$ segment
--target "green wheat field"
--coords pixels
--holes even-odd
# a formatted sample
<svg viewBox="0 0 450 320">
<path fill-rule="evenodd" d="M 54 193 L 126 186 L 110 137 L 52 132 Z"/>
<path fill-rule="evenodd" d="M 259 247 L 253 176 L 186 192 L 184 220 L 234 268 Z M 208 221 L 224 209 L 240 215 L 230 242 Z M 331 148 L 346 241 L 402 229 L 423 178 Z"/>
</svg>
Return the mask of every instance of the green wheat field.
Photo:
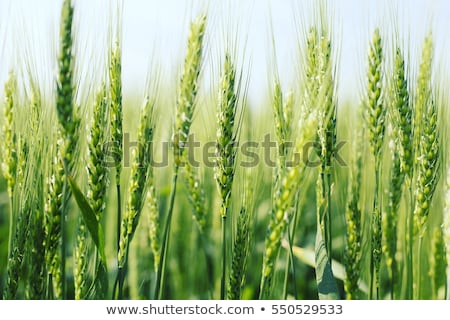
<svg viewBox="0 0 450 320">
<path fill-rule="evenodd" d="M 128 2 L 110 1 L 100 20 L 109 32 L 96 43 L 83 42 L 80 0 L 62 0 L 55 30 L 46 34 L 54 54 L 36 59 L 40 42 L 0 21 L 1 53 L 7 32 L 16 32 L 15 57 L 7 64 L 0 62 L 0 72 L 5 75 L 1 91 L 0 266 L 0 291 L 5 299 L 450 299 L 450 230 L 449 75 L 442 71 L 447 58 L 432 27 L 410 45 L 416 34 L 404 34 L 392 17 L 367 30 L 364 51 L 355 53 L 361 68 L 356 98 L 340 99 L 341 50 L 338 13 L 328 1 L 297 2 L 296 35 L 291 41 L 295 60 L 292 81 L 283 77 L 277 66 L 276 38 L 269 28 L 262 30 L 270 40 L 267 49 L 267 89 L 261 88 L 262 103 L 257 105 L 249 97 L 249 88 L 255 79 L 246 71 L 253 61 L 237 39 L 245 38 L 245 27 L 222 28 L 215 20 L 211 2 L 188 15 L 180 60 L 171 62 L 178 71 L 171 84 L 165 84 L 156 53 L 151 56 L 143 92 L 126 93 L 122 67 L 122 53 L 125 49 L 122 13 Z M 220 48 L 211 46 L 211 38 L 222 35 Z M 100 52 L 93 59 L 89 54 L 90 45 Z M 387 16 L 395 17 L 393 6 Z"/>
</svg>

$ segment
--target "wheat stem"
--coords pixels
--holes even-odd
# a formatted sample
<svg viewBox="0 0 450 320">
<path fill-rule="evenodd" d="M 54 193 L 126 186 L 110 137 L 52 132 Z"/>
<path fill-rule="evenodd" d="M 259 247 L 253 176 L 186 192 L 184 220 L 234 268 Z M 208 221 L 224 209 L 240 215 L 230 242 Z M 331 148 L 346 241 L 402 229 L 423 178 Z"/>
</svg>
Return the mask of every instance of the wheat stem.
<svg viewBox="0 0 450 320">
<path fill-rule="evenodd" d="M 265 240 L 265 249 L 263 259 L 263 264 L 262 275 L 260 285 L 260 299 L 266 299 L 270 298 L 272 291 L 273 278 L 275 270 L 275 264 L 276 260 L 287 223 L 290 219 L 289 215 L 292 201 L 300 186 L 306 164 L 301 161 L 291 167 L 282 175 L 279 189 L 272 209 L 271 216 Z M 295 145 L 294 154 L 299 154 L 306 143 L 312 140 L 316 132 L 317 118 L 316 113 L 311 113 L 301 122 L 299 135 Z"/>
<path fill-rule="evenodd" d="M 185 148 L 189 135 L 195 109 L 199 78 L 201 69 L 203 49 L 203 40 L 205 32 L 206 20 L 206 15 L 200 15 L 196 21 L 191 22 L 187 45 L 187 50 L 183 68 L 183 72 L 180 79 L 176 104 L 176 111 L 174 132 L 173 137 L 174 171 L 172 179 L 171 191 L 168 209 L 165 222 L 164 231 L 161 246 L 161 255 L 157 275 L 155 290 L 155 297 L 161 299 L 163 294 L 163 287 L 164 275 L 166 271 L 166 263 L 173 212 L 178 176 L 179 169 L 185 159 Z"/>
<path fill-rule="evenodd" d="M 172 177 L 171 192 L 169 198 L 168 216 L 166 217 L 166 221 L 162 237 L 161 248 L 161 254 L 158 267 L 154 295 L 155 299 L 161 300 L 163 297 L 164 279 L 166 267 L 166 262 L 169 244 L 169 239 L 171 224 L 170 222 L 172 218 L 173 210 L 174 206 L 178 175 L 178 167 L 176 167 Z"/>
<path fill-rule="evenodd" d="M 371 246 L 370 269 L 370 278 L 369 299 L 373 299 L 373 289 L 376 289 L 376 298 L 379 299 L 379 274 L 382 245 L 382 231 L 381 198 L 379 198 L 380 188 L 381 162 L 382 159 L 381 154 L 384 138 L 386 109 L 383 104 L 382 93 L 382 81 L 383 75 L 382 68 L 383 54 L 381 37 L 378 29 L 375 29 L 370 47 L 368 59 L 368 69 L 367 76 L 368 80 L 367 101 L 367 126 L 369 133 L 369 140 L 371 152 L 375 160 L 375 184 L 373 204 L 373 213 L 371 219 Z"/>
</svg>

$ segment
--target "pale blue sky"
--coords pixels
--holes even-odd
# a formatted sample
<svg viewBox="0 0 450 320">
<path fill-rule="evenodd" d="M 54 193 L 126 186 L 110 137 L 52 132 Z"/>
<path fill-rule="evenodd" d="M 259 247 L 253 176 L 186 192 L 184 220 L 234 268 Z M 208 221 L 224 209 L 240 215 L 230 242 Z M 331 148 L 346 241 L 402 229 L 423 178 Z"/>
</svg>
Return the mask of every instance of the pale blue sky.
<svg viewBox="0 0 450 320">
<path fill-rule="evenodd" d="M 249 96 L 256 104 L 265 96 L 267 81 L 267 69 L 270 49 L 270 21 L 272 21 L 280 72 L 286 89 L 294 84 L 292 71 L 298 67 L 298 30 L 302 30 L 302 22 L 307 26 L 312 0 L 232 0 L 228 1 L 134 0 L 125 0 L 123 11 L 123 65 L 124 87 L 128 93 L 131 88 L 141 92 L 146 78 L 150 57 L 156 58 L 166 81 L 173 81 L 182 61 L 189 19 L 202 10 L 208 10 L 208 60 L 205 64 L 205 72 L 217 71 L 218 57 L 223 50 L 224 39 L 231 34 L 239 33 L 240 48 L 246 43 L 245 62 L 251 61 Z M 364 72 L 368 38 L 374 26 L 381 26 L 385 36 L 392 36 L 394 24 L 399 26 L 399 34 L 410 47 L 412 58 L 416 55 L 426 31 L 432 26 L 436 41 L 436 60 L 439 64 L 439 71 L 449 76 L 449 37 L 446 33 L 450 30 L 450 0 L 409 0 L 386 1 L 330 0 L 329 4 L 334 17 L 335 42 L 340 53 L 339 69 L 341 97 L 357 97 Z M 51 54 L 57 32 L 60 1 L 50 0 L 0 0 L 0 78 L 2 84 L 14 60 L 23 61 L 24 47 L 30 47 L 29 52 L 39 51 L 37 65 L 48 66 L 47 78 L 51 79 L 54 66 Z M 84 60 L 91 62 L 92 67 L 96 66 L 94 57 L 102 51 L 102 41 L 107 24 L 110 1 L 92 0 L 74 0 L 82 25 L 79 35 L 90 49 L 84 50 Z M 27 42 L 33 45 L 23 45 Z"/>
</svg>

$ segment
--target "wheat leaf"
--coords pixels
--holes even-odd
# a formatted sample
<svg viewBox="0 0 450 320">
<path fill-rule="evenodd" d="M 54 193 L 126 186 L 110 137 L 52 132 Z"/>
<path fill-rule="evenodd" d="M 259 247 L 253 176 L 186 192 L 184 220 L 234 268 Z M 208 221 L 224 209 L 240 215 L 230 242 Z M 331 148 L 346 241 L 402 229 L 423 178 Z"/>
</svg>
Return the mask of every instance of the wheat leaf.
<svg viewBox="0 0 450 320">
<path fill-rule="evenodd" d="M 316 280 L 318 289 L 319 299 L 322 300 L 327 300 L 340 299 L 339 294 L 337 286 L 336 281 L 333 274 L 326 250 L 324 241 L 319 226 L 318 228 L 316 238 L 315 252 L 316 276 Z"/>
<path fill-rule="evenodd" d="M 92 238 L 94 243 L 96 246 L 100 256 L 102 262 L 106 267 L 106 259 L 103 232 L 100 224 L 97 220 L 95 213 L 91 207 L 88 201 L 77 185 L 72 176 L 68 175 L 68 181 L 77 204 L 82 214 L 82 216 Z"/>
</svg>

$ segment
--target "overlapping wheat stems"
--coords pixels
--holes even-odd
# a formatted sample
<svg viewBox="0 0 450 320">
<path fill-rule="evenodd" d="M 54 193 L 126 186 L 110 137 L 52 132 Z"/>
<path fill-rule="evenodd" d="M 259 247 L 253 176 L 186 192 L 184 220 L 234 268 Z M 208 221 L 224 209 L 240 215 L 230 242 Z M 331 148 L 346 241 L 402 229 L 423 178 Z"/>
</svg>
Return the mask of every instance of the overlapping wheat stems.
<svg viewBox="0 0 450 320">
<path fill-rule="evenodd" d="M 302 160 L 290 166 L 282 175 L 280 181 L 280 186 L 277 191 L 277 195 L 272 207 L 270 220 L 266 235 L 263 260 L 262 275 L 260 286 L 260 299 L 266 299 L 270 298 L 272 290 L 272 282 L 275 270 L 275 264 L 279 251 L 281 245 L 281 241 L 290 218 L 292 200 L 297 192 L 301 189 L 301 184 L 306 163 Z M 313 112 L 304 117 L 299 126 L 299 132 L 297 132 L 293 155 L 300 155 L 306 143 L 313 141 L 316 133 L 317 125 L 317 114 Z"/>
<path fill-rule="evenodd" d="M 383 234 L 384 242 L 383 251 L 386 257 L 386 262 L 389 269 L 391 299 L 394 299 L 394 295 L 397 282 L 397 264 L 395 256 L 397 249 L 397 230 L 400 200 L 401 202 L 403 187 L 406 178 L 409 182 L 412 176 L 413 162 L 413 148 L 412 121 L 413 111 L 410 102 L 404 57 L 399 47 L 395 50 L 394 67 L 394 71 L 390 93 L 392 103 L 390 109 L 390 117 L 392 121 L 392 138 L 390 143 L 391 159 L 392 166 L 390 172 L 387 209 L 383 222 Z"/>
<path fill-rule="evenodd" d="M 149 177 L 153 175 L 151 166 L 152 154 L 151 142 L 152 142 L 154 131 L 153 117 L 154 101 L 147 97 L 141 112 L 139 129 L 137 139 L 138 145 L 134 157 L 133 164 L 131 170 L 131 178 L 129 186 L 126 210 L 121 223 L 121 236 L 119 244 L 118 259 L 117 298 L 123 299 L 123 286 L 125 278 L 130 244 L 135 233 L 143 207 L 145 203 L 148 186 Z"/>
<path fill-rule="evenodd" d="M 226 290 L 227 262 L 227 219 L 230 211 L 231 195 L 235 171 L 236 147 L 236 143 L 238 138 L 239 124 L 236 120 L 240 87 L 240 79 L 236 75 L 236 68 L 228 51 L 225 55 L 220 85 L 219 106 L 217 116 L 218 127 L 216 137 L 216 155 L 215 178 L 219 189 L 219 193 L 221 201 L 220 211 L 222 227 L 222 268 L 221 291 L 221 300 L 225 299 Z"/>
<path fill-rule="evenodd" d="M 386 110 L 382 96 L 383 68 L 382 64 L 383 58 L 382 42 L 379 29 L 375 29 L 369 51 L 368 62 L 368 69 L 367 73 L 368 83 L 366 102 L 366 118 L 370 149 L 375 161 L 375 184 L 373 206 L 373 212 L 371 218 L 371 246 L 370 269 L 370 280 L 369 299 L 372 299 L 375 287 L 376 293 L 376 298 L 379 299 L 379 293 L 380 265 L 382 250 L 382 226 L 381 203 L 379 196 L 382 155 L 382 149 L 385 131 L 385 120 Z"/>
<path fill-rule="evenodd" d="M 446 253 L 446 259 L 447 263 L 446 274 L 447 279 L 445 287 L 446 287 L 445 296 L 446 300 L 450 298 L 450 165 L 447 170 L 445 185 L 445 190 L 444 188 L 445 193 L 444 197 L 445 203 L 444 209 L 443 224 L 443 234 Z"/>
<path fill-rule="evenodd" d="M 353 147 L 354 155 L 351 168 L 348 200 L 345 214 L 346 224 L 346 244 L 344 256 L 344 261 L 346 276 L 344 283 L 344 289 L 346 293 L 346 299 L 353 300 L 358 298 L 358 283 L 361 273 L 362 237 L 361 208 L 360 203 L 361 183 L 363 152 L 363 142 L 364 128 L 360 126 L 354 131 L 356 134 L 356 139 Z"/>
<path fill-rule="evenodd" d="M 203 51 L 203 40 L 205 32 L 206 22 L 206 15 L 202 14 L 196 20 L 191 23 L 187 44 L 187 49 L 182 74 L 180 80 L 177 94 L 175 122 L 173 136 L 174 170 L 172 178 L 172 187 L 169 199 L 169 204 L 162 237 L 160 262 L 157 271 L 157 275 L 155 287 L 155 297 L 162 298 L 163 288 L 163 284 L 170 231 L 174 204 L 179 169 L 185 156 L 185 147 L 190 131 L 196 104 L 196 98 L 198 90 L 198 82 L 201 70 Z"/>
<path fill-rule="evenodd" d="M 57 156 L 55 160 L 55 172 L 50 179 L 49 196 L 47 206 L 46 259 L 51 284 L 51 277 L 57 267 L 55 263 L 56 249 L 61 241 L 60 267 L 61 279 L 61 291 L 64 297 L 65 291 L 65 252 L 66 248 L 64 227 L 67 211 L 67 203 L 70 197 L 70 193 L 67 184 L 65 171 L 70 174 L 73 174 L 72 170 L 75 164 L 75 157 L 78 141 L 78 132 L 80 121 L 77 111 L 74 104 L 74 92 L 73 69 L 74 64 L 72 43 L 73 39 L 72 26 L 73 28 L 73 17 L 74 9 L 70 0 L 65 0 L 63 4 L 61 15 L 60 50 L 58 61 L 58 72 L 56 96 L 56 108 L 59 125 L 58 129 Z M 47 289 L 51 291 L 51 286 Z"/>
</svg>

